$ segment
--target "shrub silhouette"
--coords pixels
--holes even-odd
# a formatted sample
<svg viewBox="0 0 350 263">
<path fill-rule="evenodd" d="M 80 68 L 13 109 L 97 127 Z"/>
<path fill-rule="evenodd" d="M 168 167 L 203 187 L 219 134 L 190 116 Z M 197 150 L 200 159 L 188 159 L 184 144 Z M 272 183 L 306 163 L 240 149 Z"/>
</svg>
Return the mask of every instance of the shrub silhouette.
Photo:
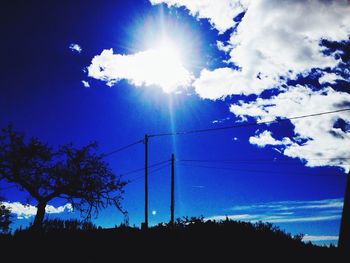
<svg viewBox="0 0 350 263">
<path fill-rule="evenodd" d="M 0 196 L 0 233 L 6 233 L 9 231 L 9 227 L 12 221 L 11 220 L 11 210 L 8 208 L 1 202 L 2 198 Z"/>
<path fill-rule="evenodd" d="M 0 244 L 4 251 L 22 251 L 20 255 L 27 261 L 44 262 L 108 262 L 112 259 L 124 259 L 128 262 L 139 260 L 141 255 L 143 260 L 151 260 L 160 259 L 165 262 L 170 261 L 199 261 L 212 259 L 215 263 L 219 260 L 232 261 L 242 257 L 246 261 L 257 259 L 284 262 L 284 261 L 327 260 L 338 263 L 341 259 L 336 247 L 320 247 L 310 244 L 306 244 L 301 241 L 301 235 L 294 236 L 269 223 L 258 222 L 254 224 L 250 223 L 229 220 L 219 221 L 206 221 L 201 217 L 186 217 L 176 220 L 176 224 L 159 224 L 146 230 L 124 225 L 108 229 L 102 229 L 84 221 L 72 220 L 57 220 L 43 221 L 43 232 L 39 232 L 27 230 L 18 231 L 12 236 Z"/>
<path fill-rule="evenodd" d="M 89 221 L 83 220 L 83 221 L 75 219 L 67 220 L 55 219 L 51 219 L 53 220 L 44 220 L 43 223 L 43 231 L 49 233 L 49 232 L 60 231 L 85 231 L 94 230 L 98 227 Z"/>
</svg>

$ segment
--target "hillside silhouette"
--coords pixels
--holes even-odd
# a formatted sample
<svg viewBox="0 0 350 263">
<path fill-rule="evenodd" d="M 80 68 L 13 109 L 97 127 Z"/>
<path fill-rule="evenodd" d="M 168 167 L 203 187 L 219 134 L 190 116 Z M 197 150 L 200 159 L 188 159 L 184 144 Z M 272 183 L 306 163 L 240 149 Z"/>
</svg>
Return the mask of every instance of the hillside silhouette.
<svg viewBox="0 0 350 263">
<path fill-rule="evenodd" d="M 219 222 L 211 221 L 205 221 L 201 218 L 185 218 L 177 219 L 174 224 L 160 224 L 146 230 L 122 225 L 118 227 L 107 229 L 103 229 L 88 222 L 73 220 L 64 221 L 58 220 L 44 221 L 42 230 L 38 232 L 30 228 L 17 230 L 13 235 L 1 235 L 2 256 L 11 255 L 11 262 L 20 262 L 24 260 L 28 262 L 115 262 L 124 260 L 128 262 L 136 260 L 155 260 L 165 262 L 177 260 L 198 262 L 204 260 L 225 260 L 233 262 L 239 259 L 250 260 L 270 260 L 282 262 L 289 261 L 295 262 L 309 260 L 328 260 L 332 262 L 341 262 L 345 255 L 341 254 L 336 247 L 322 247 L 302 242 L 302 235 L 292 236 L 272 224 L 259 222 L 254 224 L 229 220 Z"/>
</svg>

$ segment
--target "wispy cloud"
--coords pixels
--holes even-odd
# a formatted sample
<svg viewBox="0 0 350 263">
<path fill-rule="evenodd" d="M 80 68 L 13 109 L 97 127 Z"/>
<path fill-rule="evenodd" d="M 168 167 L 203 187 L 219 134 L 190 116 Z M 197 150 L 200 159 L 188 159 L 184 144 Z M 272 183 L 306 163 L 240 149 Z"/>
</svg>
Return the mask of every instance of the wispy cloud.
<svg viewBox="0 0 350 263">
<path fill-rule="evenodd" d="M 311 241 L 311 242 L 326 241 L 338 241 L 339 237 L 337 236 L 327 236 L 319 235 L 321 236 L 315 235 L 305 235 L 302 240 L 306 242 Z"/>
<path fill-rule="evenodd" d="M 75 43 L 71 43 L 69 46 L 69 49 L 74 52 L 81 53 L 82 51 L 82 50 L 81 46 Z"/>
<path fill-rule="evenodd" d="M 15 214 L 17 217 L 17 219 L 27 219 L 31 217 L 36 215 L 37 209 L 35 206 L 19 203 L 21 202 L 3 202 L 3 204 L 11 210 L 11 213 Z M 51 205 L 47 205 L 46 208 L 46 213 L 49 214 L 57 214 L 67 212 L 72 212 L 73 210 L 72 206 L 70 203 L 64 204 L 66 205 L 56 207 Z"/>
<path fill-rule="evenodd" d="M 212 121 L 213 124 L 224 123 L 226 121 L 230 120 L 230 117 L 226 117 L 226 118 L 217 119 Z"/>
<path fill-rule="evenodd" d="M 289 210 L 289 211 L 309 209 L 342 209 L 343 205 L 343 199 L 324 199 L 322 200 L 300 201 L 288 201 L 272 202 L 257 204 L 246 206 L 235 206 L 230 209 L 232 210 L 255 210 L 284 211 Z"/>
<path fill-rule="evenodd" d="M 200 189 L 204 189 L 206 187 L 202 185 L 193 185 L 192 188 Z"/>
<path fill-rule="evenodd" d="M 84 80 L 81 81 L 81 82 L 85 88 L 89 88 L 90 86 L 89 82 Z"/>
<path fill-rule="evenodd" d="M 248 205 L 246 206 L 235 206 L 229 209 L 232 214 L 222 215 L 216 215 L 205 218 L 208 220 L 223 220 L 228 219 L 244 221 L 255 222 L 261 221 L 273 223 L 287 223 L 310 222 L 338 220 L 340 220 L 343 204 L 343 199 L 325 199 L 323 200 L 301 201 L 290 201 L 272 202 Z"/>
</svg>

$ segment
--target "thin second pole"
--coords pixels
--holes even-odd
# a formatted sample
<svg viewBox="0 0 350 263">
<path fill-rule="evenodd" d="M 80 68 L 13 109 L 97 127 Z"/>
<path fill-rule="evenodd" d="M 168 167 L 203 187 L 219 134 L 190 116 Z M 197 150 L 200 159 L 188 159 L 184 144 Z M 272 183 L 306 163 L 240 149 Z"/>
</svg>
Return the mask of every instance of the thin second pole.
<svg viewBox="0 0 350 263">
<path fill-rule="evenodd" d="M 146 133 L 144 138 L 145 150 L 145 191 L 145 200 L 144 210 L 145 208 L 144 214 L 145 212 L 144 228 L 147 229 L 148 227 L 148 141 L 149 137 Z"/>
<path fill-rule="evenodd" d="M 170 208 L 171 212 L 171 217 L 170 222 L 173 226 L 174 222 L 174 216 L 175 202 L 175 198 L 174 194 L 175 194 L 174 190 L 175 186 L 175 170 L 174 163 L 175 157 L 174 159 L 174 154 L 172 154 L 171 159 L 171 204 Z"/>
<path fill-rule="evenodd" d="M 343 207 L 339 236 L 338 247 L 343 251 L 347 251 L 347 253 L 349 253 L 350 245 L 350 170 L 347 176 L 345 191 Z"/>
</svg>

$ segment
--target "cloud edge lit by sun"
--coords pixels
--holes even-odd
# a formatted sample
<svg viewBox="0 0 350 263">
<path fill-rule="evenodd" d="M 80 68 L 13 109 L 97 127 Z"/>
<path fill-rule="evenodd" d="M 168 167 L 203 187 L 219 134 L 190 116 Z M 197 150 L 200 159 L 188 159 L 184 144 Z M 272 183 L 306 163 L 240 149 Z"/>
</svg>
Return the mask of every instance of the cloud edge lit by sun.
<svg viewBox="0 0 350 263">
<path fill-rule="evenodd" d="M 144 86 L 158 86 L 166 93 L 170 93 L 182 87 L 187 87 L 191 86 L 194 77 L 190 71 L 186 69 L 181 60 L 180 55 L 177 50 L 169 45 L 165 45 L 156 48 L 138 52 L 133 54 L 115 54 L 112 49 L 107 49 L 102 51 L 101 54 L 94 57 L 89 67 L 87 68 L 89 77 L 105 81 L 107 85 L 111 87 L 121 80 L 125 79 L 135 86 L 141 87 Z"/>
</svg>

